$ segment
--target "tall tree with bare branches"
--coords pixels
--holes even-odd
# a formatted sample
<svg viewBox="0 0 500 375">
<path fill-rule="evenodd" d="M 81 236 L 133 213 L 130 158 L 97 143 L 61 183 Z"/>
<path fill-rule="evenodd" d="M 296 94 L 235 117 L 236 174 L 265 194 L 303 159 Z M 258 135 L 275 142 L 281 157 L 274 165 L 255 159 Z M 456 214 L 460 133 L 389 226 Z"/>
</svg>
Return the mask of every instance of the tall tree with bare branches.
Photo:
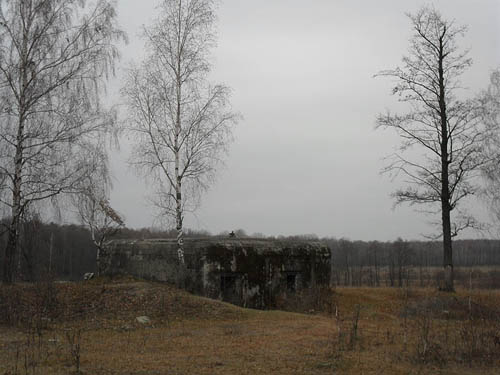
<svg viewBox="0 0 500 375">
<path fill-rule="evenodd" d="M 483 93 L 482 98 L 484 110 L 483 113 L 485 123 L 488 128 L 490 136 L 486 138 L 483 151 L 486 157 L 491 161 L 484 167 L 485 187 L 482 195 L 486 200 L 496 225 L 500 224 L 500 69 L 496 69 L 491 73 L 490 80 L 490 84 L 487 90 Z M 500 233 L 500 231 L 497 227 L 497 233 Z"/>
<path fill-rule="evenodd" d="M 87 170 L 85 155 L 91 150 L 96 141 L 115 122 L 113 113 L 103 108 L 99 100 L 107 77 L 119 55 L 114 43 L 124 38 L 123 32 L 118 29 L 114 4 L 106 0 L 99 0 L 88 6 L 84 0 L 0 0 L 0 134 L 0 174 L 2 178 L 0 202 L 8 212 L 10 220 L 6 228 L 8 236 L 3 269 L 3 281 L 10 284 L 14 279 L 14 258 L 18 250 L 20 224 L 24 214 L 30 206 L 49 199 L 53 199 L 64 192 L 72 191 L 76 183 L 83 178 Z"/>
<path fill-rule="evenodd" d="M 131 70 L 123 92 L 128 105 L 130 117 L 129 128 L 136 142 L 132 161 L 141 171 L 152 177 L 157 189 L 156 202 L 163 216 L 174 218 L 177 230 L 178 256 L 180 263 L 184 265 L 183 236 L 184 211 L 195 207 L 200 194 L 212 180 L 217 166 L 231 138 L 232 127 L 237 121 L 237 115 L 231 111 L 229 104 L 229 88 L 221 84 L 213 85 L 206 80 L 210 69 L 209 54 L 215 43 L 214 25 L 215 19 L 213 0 L 163 0 L 159 8 L 160 16 L 153 25 L 145 29 L 147 56 L 142 65 Z"/>
<path fill-rule="evenodd" d="M 482 120 L 480 99 L 462 100 L 459 95 L 461 89 L 460 76 L 472 63 L 467 50 L 459 49 L 458 40 L 466 31 L 466 27 L 457 25 L 454 21 L 447 21 L 433 8 L 423 7 L 417 13 L 408 15 L 414 31 L 410 41 L 409 54 L 403 58 L 403 66 L 392 70 L 382 71 L 378 75 L 393 78 L 397 82 L 392 92 L 398 95 L 400 101 L 406 103 L 409 110 L 404 114 L 385 113 L 378 116 L 377 123 L 379 127 L 395 129 L 402 139 L 401 148 L 385 171 L 402 174 L 409 185 L 395 192 L 396 202 L 431 206 L 441 214 L 441 221 L 443 244 L 443 265 L 445 273 L 444 290 L 453 291 L 453 271 L 452 238 L 462 230 L 475 224 L 474 219 L 464 211 L 459 209 L 459 203 L 477 191 L 476 178 L 485 162 L 481 152 L 482 142 L 487 133 Z"/>
</svg>

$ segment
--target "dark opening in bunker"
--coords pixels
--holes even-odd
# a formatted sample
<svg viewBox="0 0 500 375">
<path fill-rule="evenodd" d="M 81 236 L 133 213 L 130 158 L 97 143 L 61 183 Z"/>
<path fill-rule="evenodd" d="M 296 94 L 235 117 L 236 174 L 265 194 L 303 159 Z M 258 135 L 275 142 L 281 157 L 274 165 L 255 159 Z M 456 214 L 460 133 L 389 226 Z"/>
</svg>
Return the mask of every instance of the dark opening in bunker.
<svg viewBox="0 0 500 375">
<path fill-rule="evenodd" d="M 235 304 L 239 304 L 241 300 L 241 275 L 236 273 L 222 273 L 220 277 L 220 287 L 222 298 L 225 301 Z"/>
<path fill-rule="evenodd" d="M 296 273 L 288 273 L 287 276 L 286 281 L 287 287 L 287 291 L 294 292 L 296 291 L 296 287 L 297 275 Z"/>
</svg>

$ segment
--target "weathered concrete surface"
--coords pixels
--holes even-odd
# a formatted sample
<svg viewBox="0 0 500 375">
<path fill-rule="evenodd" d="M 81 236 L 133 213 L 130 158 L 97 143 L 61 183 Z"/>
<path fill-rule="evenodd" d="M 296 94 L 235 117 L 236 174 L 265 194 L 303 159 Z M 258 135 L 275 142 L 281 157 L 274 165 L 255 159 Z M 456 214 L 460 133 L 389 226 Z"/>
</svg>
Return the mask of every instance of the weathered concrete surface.
<svg viewBox="0 0 500 375">
<path fill-rule="evenodd" d="M 283 292 L 291 292 L 317 284 L 328 284 L 330 277 L 330 249 L 324 244 L 318 241 L 296 241 L 258 239 L 210 238 L 206 239 L 185 239 L 185 254 L 186 268 L 181 267 L 177 258 L 176 240 L 124 240 L 114 241 L 111 248 L 108 271 L 111 275 L 128 274 L 148 279 L 181 284 L 191 291 L 208 297 L 221 299 L 242 306 L 261 308 L 273 306 L 275 298 Z"/>
</svg>

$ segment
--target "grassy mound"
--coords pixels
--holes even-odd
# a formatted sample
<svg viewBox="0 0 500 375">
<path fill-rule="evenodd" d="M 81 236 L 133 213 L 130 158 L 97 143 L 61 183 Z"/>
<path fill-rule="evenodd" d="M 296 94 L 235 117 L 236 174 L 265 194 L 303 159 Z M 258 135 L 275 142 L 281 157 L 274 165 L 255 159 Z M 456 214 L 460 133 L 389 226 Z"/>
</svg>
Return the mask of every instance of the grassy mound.
<svg viewBox="0 0 500 375">
<path fill-rule="evenodd" d="M 36 321 L 47 326 L 52 323 L 67 324 L 78 322 L 88 327 L 106 323 L 132 321 L 138 316 L 147 315 L 158 323 L 189 319 L 203 320 L 224 319 L 236 319 L 245 317 L 244 310 L 230 304 L 195 296 L 169 285 L 142 281 L 131 278 L 120 278 L 115 280 L 98 279 L 86 282 L 70 283 L 62 283 L 47 281 L 34 284 L 22 284 L 0 287 L 0 324 L 19 326 L 24 326 L 32 324 Z"/>
</svg>

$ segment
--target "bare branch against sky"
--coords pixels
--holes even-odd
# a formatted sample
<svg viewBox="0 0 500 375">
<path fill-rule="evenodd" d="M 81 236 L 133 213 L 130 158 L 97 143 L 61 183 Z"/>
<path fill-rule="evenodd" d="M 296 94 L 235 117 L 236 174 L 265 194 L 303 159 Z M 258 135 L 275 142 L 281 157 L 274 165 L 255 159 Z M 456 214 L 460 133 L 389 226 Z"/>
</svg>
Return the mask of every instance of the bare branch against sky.
<svg viewBox="0 0 500 375">
<path fill-rule="evenodd" d="M 389 95 L 393 82 L 373 79 L 374 73 L 397 64 L 407 52 L 410 33 L 405 13 L 413 13 L 425 4 L 434 6 L 446 18 L 469 26 L 467 36 L 460 41 L 460 48 L 469 49 L 474 65 L 463 75 L 464 97 L 472 97 L 488 86 L 490 73 L 500 64 L 500 2 L 496 0 L 436 0 L 417 2 L 410 0 L 340 0 L 336 1 L 272 0 L 222 0 L 216 9 L 218 43 L 210 58 L 213 68 L 208 80 L 223 83 L 233 89 L 232 102 L 234 108 L 242 113 L 245 119 L 235 130 L 226 165 L 205 195 L 196 215 L 185 215 L 185 227 L 205 229 L 215 233 L 244 227 L 247 233 L 259 232 L 270 235 L 308 233 L 358 239 L 394 240 L 398 237 L 417 238 L 431 229 L 421 217 L 410 208 L 393 210 L 390 194 L 395 185 L 388 177 L 379 175 L 384 156 L 394 151 L 398 141 L 397 135 L 374 131 L 376 114 L 385 109 L 404 113 L 404 104 L 396 103 Z M 153 208 L 147 203 L 148 185 L 129 170 L 126 161 L 131 150 L 130 140 L 123 137 L 121 151 L 113 154 L 111 161 L 114 183 L 111 199 L 112 206 L 127 218 L 127 226 L 140 227 L 153 225 Z M 143 27 L 158 16 L 157 1 L 118 0 L 117 5 L 118 21 L 130 37 L 130 44 L 120 47 L 123 57 L 113 84 L 107 89 L 110 103 L 119 102 L 118 89 L 125 78 L 125 67 L 144 58 L 144 43 L 139 36 Z M 471 207 L 481 215 L 484 210 L 477 203 Z M 465 231 L 464 236 L 477 235 Z"/>
</svg>

